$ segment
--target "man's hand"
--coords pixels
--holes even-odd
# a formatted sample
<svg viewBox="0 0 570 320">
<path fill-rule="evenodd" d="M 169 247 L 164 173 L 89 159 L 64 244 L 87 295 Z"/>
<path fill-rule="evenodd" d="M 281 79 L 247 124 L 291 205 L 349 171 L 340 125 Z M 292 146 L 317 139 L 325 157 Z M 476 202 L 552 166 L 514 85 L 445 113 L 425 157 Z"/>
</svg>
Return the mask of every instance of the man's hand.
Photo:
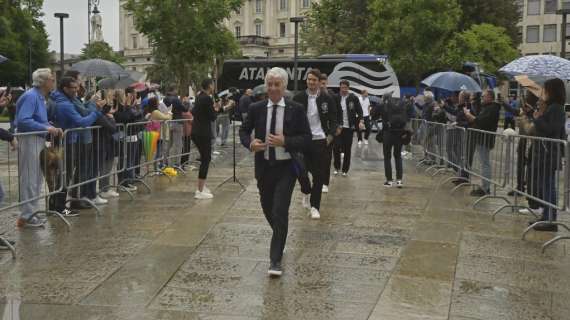
<svg viewBox="0 0 570 320">
<path fill-rule="evenodd" d="M 543 114 L 544 113 L 540 110 L 536 110 L 538 111 L 534 111 L 533 116 L 534 119 L 536 119 L 542 116 Z"/>
<path fill-rule="evenodd" d="M 339 136 L 341 134 L 342 130 L 341 126 L 340 128 L 339 126 L 336 130 L 336 134 L 334 135 Z"/>
<path fill-rule="evenodd" d="M 97 109 L 100 110 L 106 105 L 106 100 L 102 99 L 98 99 L 100 100 L 97 100 L 95 104 L 96 104 Z"/>
<path fill-rule="evenodd" d="M 280 134 L 281 135 L 275 135 L 269 134 L 268 138 L 268 142 L 269 146 L 276 147 L 283 147 L 285 144 L 285 140 L 284 135 Z"/>
<path fill-rule="evenodd" d="M 47 130 L 49 134 L 53 136 L 57 136 L 59 137 L 63 136 L 63 132 L 62 129 L 54 127 L 49 127 Z"/>
<path fill-rule="evenodd" d="M 4 95 L 0 97 L 0 107 L 4 107 L 7 106 L 11 99 L 11 95 Z"/>
<path fill-rule="evenodd" d="M 332 142 L 333 142 L 334 138 L 333 136 L 329 135 L 326 138 L 326 143 L 328 147 Z"/>
<path fill-rule="evenodd" d="M 360 130 L 364 130 L 365 128 L 364 121 L 362 120 L 361 119 L 358 125 Z"/>
<path fill-rule="evenodd" d="M 11 151 L 15 151 L 17 148 L 17 139 L 15 137 L 11 140 L 13 141 L 10 141 Z"/>
<path fill-rule="evenodd" d="M 255 139 L 251 142 L 250 147 L 250 151 L 254 152 L 258 152 L 263 151 L 266 149 L 266 143 L 263 142 L 259 139 Z"/>
</svg>

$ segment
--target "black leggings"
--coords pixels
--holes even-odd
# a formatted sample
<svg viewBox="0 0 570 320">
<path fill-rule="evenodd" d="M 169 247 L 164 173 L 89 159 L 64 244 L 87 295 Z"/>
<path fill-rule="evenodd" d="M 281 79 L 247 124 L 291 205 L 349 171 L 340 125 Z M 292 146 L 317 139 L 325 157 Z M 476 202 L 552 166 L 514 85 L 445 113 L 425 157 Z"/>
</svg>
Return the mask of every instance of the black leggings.
<svg viewBox="0 0 570 320">
<path fill-rule="evenodd" d="M 211 160 L 212 146 L 211 142 L 211 138 L 207 136 L 200 136 L 192 135 L 191 139 L 192 139 L 198 150 L 200 155 L 200 163 L 198 179 L 206 179 L 207 177 L 209 166 Z"/>
</svg>

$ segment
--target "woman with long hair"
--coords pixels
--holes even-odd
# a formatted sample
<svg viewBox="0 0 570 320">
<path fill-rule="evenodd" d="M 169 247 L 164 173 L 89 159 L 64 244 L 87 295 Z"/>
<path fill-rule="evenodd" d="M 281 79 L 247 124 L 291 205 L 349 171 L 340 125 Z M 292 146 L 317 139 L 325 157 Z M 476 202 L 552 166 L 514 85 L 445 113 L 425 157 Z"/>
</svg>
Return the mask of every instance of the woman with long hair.
<svg viewBox="0 0 570 320">
<path fill-rule="evenodd" d="M 212 79 L 205 79 L 202 83 L 202 90 L 197 97 L 195 106 L 192 111 L 194 117 L 191 138 L 194 143 L 197 147 L 200 155 L 200 164 L 197 189 L 195 193 L 195 198 L 200 200 L 205 199 L 212 199 L 213 195 L 210 190 L 206 187 L 206 180 L 210 162 L 211 161 L 212 145 L 211 141 L 212 137 L 212 124 L 216 119 L 216 114 L 220 109 L 219 103 L 214 103 L 212 96 L 214 92 L 214 87 Z"/>
</svg>

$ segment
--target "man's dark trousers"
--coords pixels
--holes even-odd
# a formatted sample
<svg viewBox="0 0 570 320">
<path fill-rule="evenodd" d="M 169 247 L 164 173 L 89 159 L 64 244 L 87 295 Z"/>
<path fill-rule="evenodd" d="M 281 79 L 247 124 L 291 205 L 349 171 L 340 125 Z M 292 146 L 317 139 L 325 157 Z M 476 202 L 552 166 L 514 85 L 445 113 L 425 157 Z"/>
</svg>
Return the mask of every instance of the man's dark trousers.
<svg viewBox="0 0 570 320">
<path fill-rule="evenodd" d="M 257 182 L 260 195 L 261 205 L 265 216 L 273 231 L 270 248 L 270 256 L 271 262 L 276 263 L 281 262 L 283 252 L 286 242 L 288 230 L 288 218 L 291 199 L 296 179 L 293 173 L 291 162 L 289 159 L 284 161 L 277 161 L 277 163 L 271 166 L 267 165 L 262 175 L 258 178 Z"/>
<path fill-rule="evenodd" d="M 303 194 L 310 194 L 310 202 L 311 206 L 319 210 L 321 201 L 323 183 L 328 149 L 327 148 L 326 139 L 320 140 L 313 140 L 309 149 L 304 153 L 307 169 L 311 174 L 313 179 L 313 183 L 312 187 L 307 173 L 299 178 L 301 186 L 301 190 Z M 329 163 L 329 173 L 330 171 L 330 160 Z"/>
</svg>

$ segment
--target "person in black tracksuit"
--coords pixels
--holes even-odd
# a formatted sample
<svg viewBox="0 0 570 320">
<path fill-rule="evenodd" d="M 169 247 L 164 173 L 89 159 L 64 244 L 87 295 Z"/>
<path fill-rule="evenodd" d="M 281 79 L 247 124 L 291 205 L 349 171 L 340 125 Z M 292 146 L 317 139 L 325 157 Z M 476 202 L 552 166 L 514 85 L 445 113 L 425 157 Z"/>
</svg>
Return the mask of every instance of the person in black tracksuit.
<svg viewBox="0 0 570 320">
<path fill-rule="evenodd" d="M 394 155 L 396 170 L 396 185 L 399 189 L 403 187 L 403 171 L 402 148 L 403 144 L 402 137 L 406 130 L 406 125 L 409 120 L 405 109 L 406 107 L 403 102 L 394 101 L 389 95 L 385 100 L 386 101 L 380 110 L 383 124 L 383 147 L 384 165 L 386 180 L 383 186 L 392 187 L 394 184 L 392 173 L 392 162 L 391 164 L 392 150 Z"/>
<path fill-rule="evenodd" d="M 351 151 L 354 133 L 356 126 L 364 125 L 363 120 L 363 114 L 361 105 L 357 96 L 349 92 L 350 86 L 349 82 L 343 79 L 340 83 L 340 94 L 336 97 L 335 101 L 342 111 L 339 117 L 339 125 L 341 128 L 340 134 L 337 136 L 333 152 L 334 156 L 334 160 L 335 176 L 342 168 L 342 175 L 346 177 L 350 168 Z M 344 153 L 344 157 L 341 169 L 341 153 Z"/>
<path fill-rule="evenodd" d="M 216 114 L 220 109 L 218 103 L 214 103 L 212 96 L 214 89 L 213 81 L 210 79 L 205 79 L 202 83 L 202 91 L 196 98 L 195 106 L 192 110 L 193 118 L 193 124 L 191 136 L 192 140 L 198 149 L 200 156 L 200 164 L 198 180 L 198 188 L 195 194 L 195 199 L 211 199 L 213 196 L 208 188 L 205 187 L 208 170 L 211 159 L 212 147 L 211 141 L 212 137 L 212 124 L 216 119 Z"/>
<path fill-rule="evenodd" d="M 312 136 L 312 142 L 309 148 L 306 149 L 304 153 L 307 169 L 311 174 L 313 178 L 313 183 L 312 187 L 307 173 L 299 177 L 302 192 L 305 196 L 303 204 L 310 212 L 311 219 L 320 219 L 320 205 L 323 187 L 323 183 L 325 171 L 323 167 L 327 159 L 327 148 L 332 142 L 337 129 L 337 114 L 332 97 L 325 91 L 319 91 L 319 85 L 320 71 L 317 69 L 312 69 L 307 76 L 307 90 L 299 93 L 292 100 L 302 105 L 306 113 L 311 128 Z M 310 193 L 310 207 L 307 199 Z"/>
</svg>

